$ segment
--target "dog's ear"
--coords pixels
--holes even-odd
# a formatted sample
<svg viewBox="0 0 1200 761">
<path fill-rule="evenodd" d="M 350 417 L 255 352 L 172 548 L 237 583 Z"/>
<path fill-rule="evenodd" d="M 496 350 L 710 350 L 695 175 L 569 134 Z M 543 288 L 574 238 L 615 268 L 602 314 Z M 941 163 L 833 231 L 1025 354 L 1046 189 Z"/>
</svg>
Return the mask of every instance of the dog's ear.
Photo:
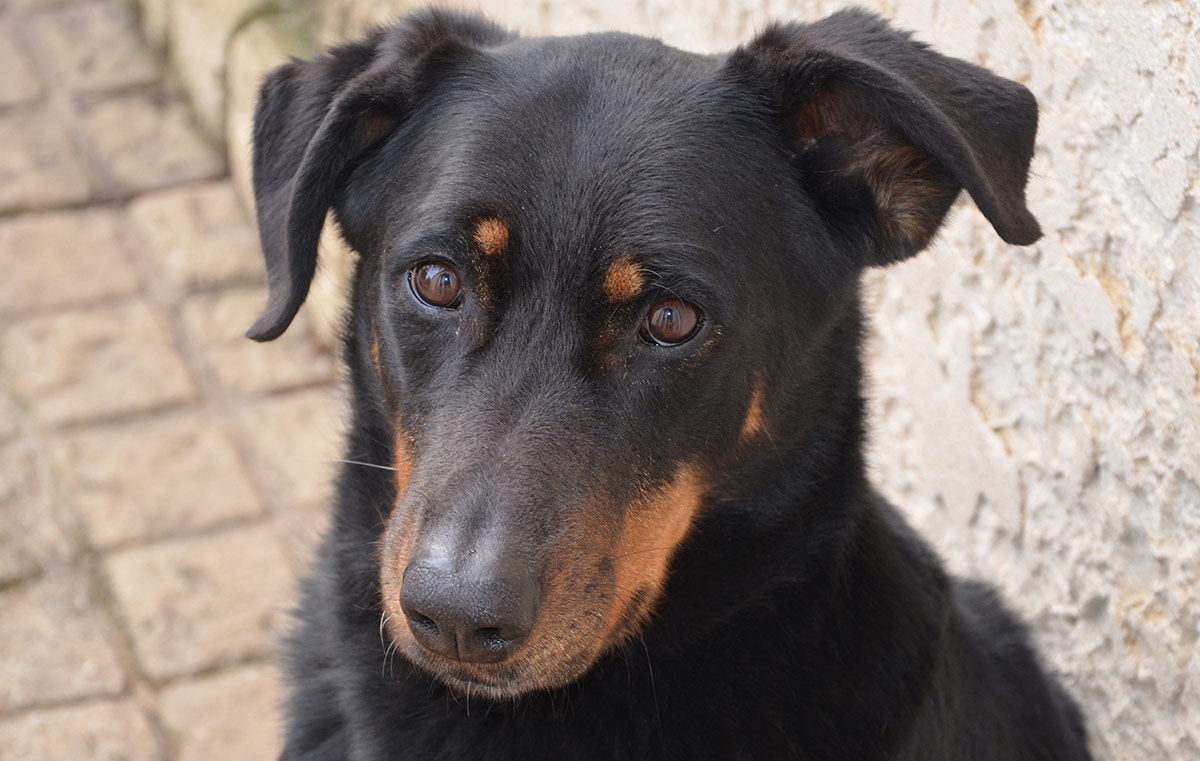
<svg viewBox="0 0 1200 761">
<path fill-rule="evenodd" d="M 408 115 L 417 88 L 450 61 L 469 55 L 471 51 L 511 39 L 510 34 L 480 17 L 441 10 L 431 10 L 409 16 L 392 28 L 376 30 L 363 40 L 335 48 L 329 54 L 309 60 L 296 60 L 272 70 L 262 85 L 254 119 L 252 172 L 258 227 L 268 275 L 269 295 L 267 307 L 246 335 L 261 342 L 274 339 L 284 332 L 306 297 L 315 272 L 318 242 L 326 215 L 351 169 L 374 147 L 381 143 Z"/>
<path fill-rule="evenodd" d="M 928 245 L 960 190 L 964 187 L 1000 236 L 1007 242 L 1025 245 L 1040 238 L 1040 227 L 1025 205 L 1024 193 L 1037 125 L 1037 103 L 1028 89 L 978 66 L 938 54 L 870 13 L 851 9 L 809 25 L 775 25 L 731 55 L 727 65 L 734 74 L 766 94 L 776 108 L 798 172 L 833 239 L 848 251 L 855 265 L 884 264 L 909 257 Z"/>
</svg>

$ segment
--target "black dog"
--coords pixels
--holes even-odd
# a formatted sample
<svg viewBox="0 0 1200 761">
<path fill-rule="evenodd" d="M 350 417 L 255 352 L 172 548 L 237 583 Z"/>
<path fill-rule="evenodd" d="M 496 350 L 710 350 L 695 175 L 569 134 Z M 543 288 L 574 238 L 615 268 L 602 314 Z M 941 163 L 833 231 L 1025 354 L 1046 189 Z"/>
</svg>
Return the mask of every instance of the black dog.
<svg viewBox="0 0 1200 761">
<path fill-rule="evenodd" d="M 1087 760 L 1080 713 L 1039 667 L 1022 630 L 986 587 L 956 582 L 864 479 L 859 272 L 913 255 L 926 246 L 963 188 L 1006 242 L 1030 244 L 1040 233 L 1022 198 L 1036 130 L 1036 102 L 1026 89 L 976 66 L 938 55 L 868 13 L 843 12 L 815 24 L 774 26 L 732 55 L 698 56 L 625 34 L 522 40 L 479 18 L 437 11 L 420 14 L 320 58 L 283 65 L 267 78 L 256 117 L 254 179 L 271 299 L 249 336 L 264 341 L 282 334 L 304 299 L 316 266 L 318 236 L 329 208 L 359 259 L 344 351 L 352 383 L 353 418 L 331 531 L 307 587 L 289 657 L 293 692 L 285 759 L 738 759 Z"/>
</svg>

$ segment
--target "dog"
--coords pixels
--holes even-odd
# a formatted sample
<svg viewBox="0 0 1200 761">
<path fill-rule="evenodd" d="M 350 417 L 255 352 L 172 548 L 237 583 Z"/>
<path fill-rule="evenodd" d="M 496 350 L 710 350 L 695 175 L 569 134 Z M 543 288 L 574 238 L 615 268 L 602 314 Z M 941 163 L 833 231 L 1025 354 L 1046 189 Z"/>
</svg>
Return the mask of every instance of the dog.
<svg viewBox="0 0 1200 761">
<path fill-rule="evenodd" d="M 307 582 L 290 646 L 285 760 L 713 759 L 1079 761 L 1090 759 L 1081 711 L 1040 666 L 1023 628 L 986 585 L 955 580 L 865 478 L 859 283 L 863 270 L 909 258 L 927 246 L 962 189 L 1007 243 L 1032 244 L 1041 233 L 1023 198 L 1037 125 L 1037 102 L 1025 88 L 972 64 L 943 56 L 865 11 L 844 11 L 812 24 L 776 24 L 728 55 L 694 55 L 646 38 L 617 33 L 524 39 L 474 15 L 430 9 L 320 56 L 275 68 L 262 85 L 253 134 L 253 184 L 270 288 L 267 307 L 247 335 L 262 342 L 284 332 L 307 295 L 328 211 L 359 258 L 343 346 L 353 412 L 330 530 Z"/>
</svg>

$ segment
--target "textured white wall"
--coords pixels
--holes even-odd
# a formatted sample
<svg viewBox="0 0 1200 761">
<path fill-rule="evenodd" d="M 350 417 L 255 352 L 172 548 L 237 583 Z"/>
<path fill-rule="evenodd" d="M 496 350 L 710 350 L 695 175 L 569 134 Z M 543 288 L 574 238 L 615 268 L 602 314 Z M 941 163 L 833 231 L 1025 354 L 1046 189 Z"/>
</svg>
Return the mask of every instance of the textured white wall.
<svg viewBox="0 0 1200 761">
<path fill-rule="evenodd" d="M 1028 197 L 1047 234 L 1036 246 L 1020 249 L 1004 246 L 972 207 L 961 203 L 932 251 L 871 278 L 868 296 L 875 322 L 871 346 L 874 442 L 871 460 L 877 481 L 939 548 L 955 570 L 993 580 L 1034 627 L 1046 658 L 1084 704 L 1101 758 L 1158 761 L 1200 759 L 1200 340 L 1200 221 L 1196 201 L 1200 164 L 1200 9 L 1191 2 L 1095 0 L 880 0 L 872 6 L 945 52 L 981 63 L 1030 86 L 1042 105 L 1042 123 Z M 749 38 L 770 19 L 812 19 L 844 5 L 838 2 L 631 0 L 526 3 L 496 0 L 481 5 L 493 17 L 528 34 L 585 32 L 613 28 L 660 36 L 669 43 L 697 50 L 722 50 Z M 339 0 L 325 14 L 322 37 L 333 41 L 412 6 L 408 2 Z"/>
</svg>

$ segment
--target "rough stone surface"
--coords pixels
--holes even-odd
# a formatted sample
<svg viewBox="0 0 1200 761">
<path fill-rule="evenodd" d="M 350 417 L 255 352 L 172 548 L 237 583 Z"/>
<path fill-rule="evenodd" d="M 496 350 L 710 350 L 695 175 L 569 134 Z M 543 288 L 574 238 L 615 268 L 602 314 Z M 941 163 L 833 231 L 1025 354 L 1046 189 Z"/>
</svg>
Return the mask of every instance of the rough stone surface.
<svg viewBox="0 0 1200 761">
<path fill-rule="evenodd" d="M 296 319 L 283 336 L 269 344 L 259 344 L 245 339 L 245 332 L 254 321 L 266 302 L 266 290 L 256 288 L 193 296 L 185 301 L 181 311 L 185 327 L 201 347 L 208 364 L 221 384 L 237 392 L 249 394 L 283 390 L 327 382 L 332 379 L 332 360 L 311 335 L 303 318 Z"/>
<path fill-rule="evenodd" d="M 229 179 L 203 180 L 223 171 L 218 155 L 202 141 L 156 57 L 141 54 L 122 0 L 0 0 L 0 397 L 0 761 L 176 761 L 205 758 L 274 758 L 279 750 L 278 688 L 273 677 L 283 610 L 294 604 L 293 575 L 301 569 L 300 542 L 324 514 L 316 506 L 289 507 L 283 491 L 263 491 L 282 478 L 244 426 L 277 413 L 319 423 L 320 413 L 273 394 L 300 384 L 332 421 L 339 401 L 329 388 L 331 360 L 306 341 L 302 318 L 284 340 L 261 348 L 262 357 L 240 353 L 235 342 L 263 298 L 261 252 Z M 275 445 L 307 447 L 312 437 Z"/>
<path fill-rule="evenodd" d="M 84 578 L 76 573 L 66 573 L 0 591 L 0 610 L 4 611 L 4 625 L 0 627 L 0 652 L 6 655 L 0 662 L 0 715 L 13 709 L 66 700 L 113 695 L 125 686 L 125 677 L 103 633 L 106 625 Z"/>
<path fill-rule="evenodd" d="M 76 148 L 61 121 L 47 108 L 10 110 L 0 114 L 0 158 L 0 213 L 39 209 L 85 201 L 91 194 L 91 185 Z"/>
<path fill-rule="evenodd" d="M 260 473 L 272 503 L 274 528 L 285 543 L 293 568 L 305 570 L 316 544 L 327 526 L 332 479 L 337 466 L 332 461 L 340 457 L 343 431 L 342 406 L 324 390 L 313 390 L 263 402 L 243 412 L 238 421 L 254 447 L 253 461 Z"/>
<path fill-rule="evenodd" d="M 170 288 L 169 296 L 177 298 L 183 292 L 238 283 L 261 283 L 265 276 L 256 230 L 247 219 L 232 185 L 227 181 L 188 185 L 142 196 L 130 203 L 129 214 L 140 235 L 148 258 L 152 261 Z"/>
<path fill-rule="evenodd" d="M 311 46 L 298 39 L 294 28 L 296 20 L 278 14 L 261 17 L 240 30 L 230 43 L 226 73 L 226 142 L 232 179 L 245 209 L 253 212 L 254 202 L 250 176 L 253 116 L 256 96 L 263 79 L 269 71 L 287 61 L 290 55 L 302 56 L 312 52 Z"/>
<path fill-rule="evenodd" d="M 224 137 L 223 122 L 225 104 L 225 70 L 227 45 L 233 32 L 246 17 L 258 7 L 264 5 L 264 0 L 208 0 L 204 2 L 168 2 L 166 8 L 167 34 L 172 44 L 172 56 L 203 126 L 209 134 Z"/>
<path fill-rule="evenodd" d="M 17 43 L 14 36 L 6 25 L 0 25 L 0 70 L 6 73 L 0 81 L 0 106 L 9 106 L 36 98 L 42 91 L 42 86 L 32 64 Z"/>
<path fill-rule="evenodd" d="M 100 420 L 185 402 L 194 397 L 194 388 L 181 361 L 171 345 L 161 320 L 139 301 L 97 310 L 78 311 L 28 319 L 9 328 L 0 338 L 0 366 L 10 375 L 16 395 L 30 405 L 35 420 L 52 426 Z"/>
<path fill-rule="evenodd" d="M 0 221 L 0 251 L 6 252 L 4 277 L 0 279 L 0 313 L 5 313 L 85 304 L 91 301 L 132 294 L 139 288 L 139 281 L 129 258 L 118 236 L 119 216 L 110 210 L 84 210 L 30 215 Z"/>
<path fill-rule="evenodd" d="M 213 418 L 190 412 L 163 419 L 94 429 L 62 437 L 52 444 L 52 455 L 65 498 L 80 517 L 91 545 L 103 549 L 140 541 L 180 535 L 255 516 L 263 510 L 233 446 Z"/>
<path fill-rule="evenodd" d="M 334 466 L 329 460 L 339 457 L 343 427 L 338 404 L 331 404 L 330 394 L 324 390 L 314 390 L 273 399 L 246 412 L 238 421 L 254 445 L 256 460 L 262 465 L 272 487 L 270 491 L 279 505 L 289 508 L 306 505 L 325 505 L 329 494 Z"/>
<path fill-rule="evenodd" d="M 166 727 L 179 751 L 178 761 L 209 761 L 215 759 L 276 759 L 281 751 L 280 709 L 283 699 L 276 668 L 255 665 L 165 688 L 161 696 L 160 710 Z"/>
<path fill-rule="evenodd" d="M 220 156 L 200 135 L 182 102 L 163 90 L 149 89 L 113 97 L 89 104 L 83 108 L 84 126 L 98 160 L 119 193 L 130 194 L 192 180 L 216 177 L 223 171 L 223 162 Z"/>
<path fill-rule="evenodd" d="M 36 43 L 43 51 L 44 57 L 69 88 L 76 91 L 96 91 L 152 82 L 159 76 L 157 68 L 138 36 L 132 9 L 128 4 L 114 0 L 74 4 L 35 17 L 31 23 Z"/>
<path fill-rule="evenodd" d="M 71 521 L 58 507 L 51 498 L 47 472 L 32 446 L 23 441 L 0 445 L 0 586 L 45 569 L 60 566 L 76 554 L 76 548 L 70 537 Z"/>
<path fill-rule="evenodd" d="M 48 9 L 61 7 L 73 3 L 84 1 L 85 0 L 8 0 L 3 5 L 16 11 L 24 11 L 39 12 Z"/>
<path fill-rule="evenodd" d="M 18 718 L 0 722 L 0 761 L 81 761 L 162 761 L 165 757 L 161 751 L 146 717 L 132 700 L 100 702 L 23 715 Z"/>
<path fill-rule="evenodd" d="M 118 552 L 108 557 L 105 566 L 117 599 L 128 624 L 140 665 L 152 679 L 164 679 L 267 655 L 283 631 L 284 612 L 294 593 L 286 561 L 275 535 L 265 528 L 257 527 Z"/>
<path fill-rule="evenodd" d="M 166 52 L 168 43 L 167 18 L 168 0 L 138 0 L 137 5 L 141 33 L 150 47 L 159 54 Z"/>
<path fill-rule="evenodd" d="M 17 437 L 21 428 L 21 413 L 17 403 L 7 395 L 0 393 L 0 443 L 4 443 Z"/>
</svg>

